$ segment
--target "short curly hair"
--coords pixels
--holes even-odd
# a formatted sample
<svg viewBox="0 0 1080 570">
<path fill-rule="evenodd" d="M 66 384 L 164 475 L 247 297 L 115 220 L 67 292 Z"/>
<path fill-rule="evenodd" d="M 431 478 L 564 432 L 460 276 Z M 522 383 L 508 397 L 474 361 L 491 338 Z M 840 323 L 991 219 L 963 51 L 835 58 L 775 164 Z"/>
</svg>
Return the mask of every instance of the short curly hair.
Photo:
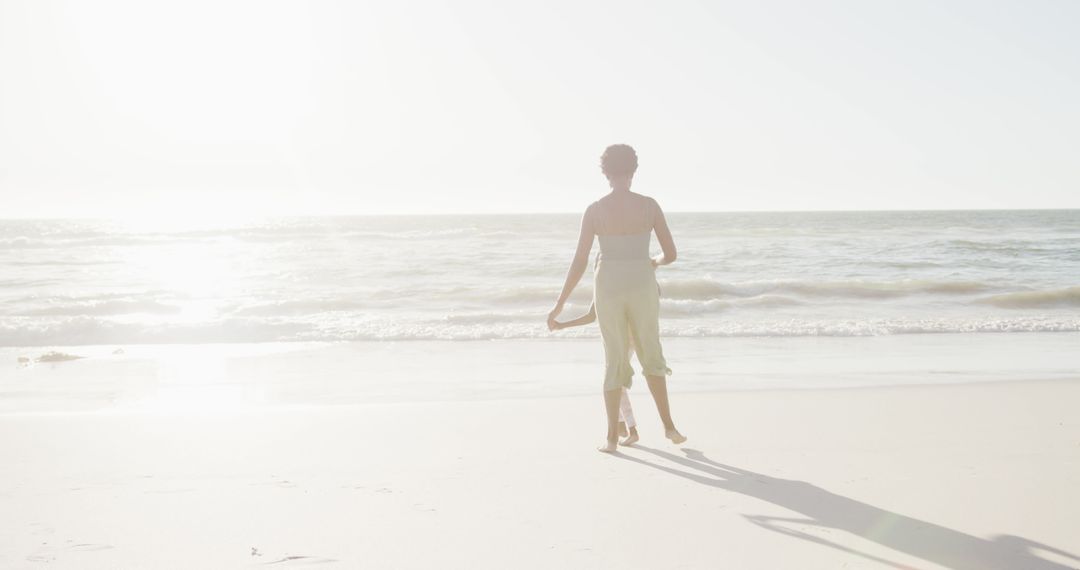
<svg viewBox="0 0 1080 570">
<path fill-rule="evenodd" d="M 609 178 L 616 176 L 634 175 L 638 166 L 638 159 L 635 151 L 631 146 L 624 144 L 616 144 L 607 147 L 604 152 L 601 158 L 601 168 L 604 175 Z"/>
</svg>

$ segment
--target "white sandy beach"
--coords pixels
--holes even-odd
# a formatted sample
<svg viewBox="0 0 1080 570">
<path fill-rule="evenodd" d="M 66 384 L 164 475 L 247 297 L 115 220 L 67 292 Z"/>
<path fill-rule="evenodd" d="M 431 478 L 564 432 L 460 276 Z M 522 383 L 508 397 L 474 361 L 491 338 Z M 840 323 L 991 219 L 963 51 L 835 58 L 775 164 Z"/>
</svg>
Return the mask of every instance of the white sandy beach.
<svg viewBox="0 0 1080 570">
<path fill-rule="evenodd" d="M 1080 567 L 1080 380 L 821 390 L 675 393 L 673 410 L 690 442 L 679 448 L 661 439 L 655 411 L 643 393 L 635 398 L 643 435 L 641 445 L 610 457 L 593 451 L 603 428 L 599 397 L 578 396 L 524 399 L 398 403 L 199 413 L 104 412 L 0 415 L 0 568 L 223 568 L 314 564 L 346 568 L 992 568 L 1027 569 Z"/>
</svg>

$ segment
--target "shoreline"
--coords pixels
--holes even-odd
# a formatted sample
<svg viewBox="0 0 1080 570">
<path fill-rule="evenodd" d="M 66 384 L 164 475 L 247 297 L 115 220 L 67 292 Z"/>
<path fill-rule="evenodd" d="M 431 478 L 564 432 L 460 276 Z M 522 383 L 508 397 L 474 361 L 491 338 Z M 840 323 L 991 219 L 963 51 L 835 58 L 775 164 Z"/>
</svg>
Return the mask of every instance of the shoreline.
<svg viewBox="0 0 1080 570">
<path fill-rule="evenodd" d="M 442 341 L 172 345 L 125 345 L 122 354 L 113 354 L 114 346 L 78 347 L 0 348 L 0 360 L 10 364 L 0 369 L 0 413 L 138 409 L 153 411 L 214 410 L 408 401 L 520 400 L 598 394 L 602 367 L 602 346 L 596 339 L 551 339 L 472 342 Z M 963 384 L 1080 378 L 1080 333 L 971 334 L 836 338 L 665 339 L 664 345 L 670 368 L 669 387 L 672 394 L 788 390 L 809 391 L 864 387 Z M 16 360 L 55 350 L 88 358 L 23 366 Z M 638 370 L 631 393 L 645 395 L 644 383 Z"/>
<path fill-rule="evenodd" d="M 333 413 L 384 407 L 466 404 L 511 404 L 538 401 L 549 402 L 559 400 L 601 399 L 602 393 L 598 391 L 594 394 L 550 394 L 463 399 L 397 400 L 337 403 L 299 403 L 268 406 L 200 409 L 181 409 L 107 408 L 80 410 L 22 411 L 0 412 L 0 418 L 85 416 L 90 417 L 131 416 L 155 416 L 182 417 L 308 413 L 318 413 L 321 409 Z M 669 392 L 678 398 L 715 397 L 755 394 L 787 397 L 805 393 L 814 393 L 843 395 L 849 393 L 930 391 L 960 389 L 967 387 L 982 387 L 1008 389 L 1025 386 L 1054 386 L 1080 383 L 1080 373 L 1073 377 L 1051 378 L 1023 378 L 983 381 L 925 384 L 891 384 L 842 387 L 783 388 L 682 390 Z M 633 393 L 634 403 L 640 400 L 651 406 L 651 396 L 646 389 Z"/>
</svg>

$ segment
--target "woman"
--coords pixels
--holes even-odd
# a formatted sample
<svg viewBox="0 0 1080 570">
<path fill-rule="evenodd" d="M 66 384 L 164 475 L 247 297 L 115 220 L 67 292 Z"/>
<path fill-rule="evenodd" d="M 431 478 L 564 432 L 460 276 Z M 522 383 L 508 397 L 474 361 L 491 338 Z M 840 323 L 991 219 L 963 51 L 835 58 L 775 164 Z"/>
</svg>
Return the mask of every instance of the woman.
<svg viewBox="0 0 1080 570">
<path fill-rule="evenodd" d="M 656 266 L 671 264 L 676 258 L 676 248 L 662 211 L 654 199 L 629 191 L 638 162 L 635 151 L 629 145 L 612 145 L 607 148 L 601 158 L 601 166 L 612 191 L 588 207 L 583 216 L 577 248 L 561 293 L 548 318 L 549 329 L 553 329 L 566 301 L 584 274 L 595 236 L 600 242 L 600 261 L 595 272 L 594 302 L 605 351 L 604 399 L 607 416 L 607 442 L 597 450 L 609 453 L 617 449 L 619 409 L 621 391 L 630 386 L 633 373 L 629 360 L 629 344 L 631 337 L 668 438 L 678 444 L 687 440 L 676 429 L 671 417 L 666 385 L 667 366 L 659 339 L 659 297 L 655 273 Z M 650 239 L 654 231 L 664 255 L 654 259 L 649 258 Z"/>
</svg>

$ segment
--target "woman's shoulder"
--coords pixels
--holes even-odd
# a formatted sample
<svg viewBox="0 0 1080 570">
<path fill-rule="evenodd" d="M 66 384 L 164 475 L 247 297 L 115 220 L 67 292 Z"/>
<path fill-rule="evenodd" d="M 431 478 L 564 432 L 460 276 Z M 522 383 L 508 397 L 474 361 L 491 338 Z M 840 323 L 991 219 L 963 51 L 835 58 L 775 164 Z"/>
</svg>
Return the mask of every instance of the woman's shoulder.
<svg viewBox="0 0 1080 570">
<path fill-rule="evenodd" d="M 643 203 L 649 207 L 659 208 L 659 203 L 653 197 L 642 194 L 636 193 L 632 194 Z"/>
<path fill-rule="evenodd" d="M 585 210 L 582 217 L 582 223 L 587 225 L 592 228 L 595 233 L 596 227 L 603 217 L 601 213 L 602 205 L 600 200 L 596 200 L 588 205 Z"/>
<path fill-rule="evenodd" d="M 649 196 L 641 194 L 635 194 L 640 204 L 642 209 L 651 220 L 655 220 L 657 214 L 661 212 L 661 208 L 657 200 Z"/>
</svg>

